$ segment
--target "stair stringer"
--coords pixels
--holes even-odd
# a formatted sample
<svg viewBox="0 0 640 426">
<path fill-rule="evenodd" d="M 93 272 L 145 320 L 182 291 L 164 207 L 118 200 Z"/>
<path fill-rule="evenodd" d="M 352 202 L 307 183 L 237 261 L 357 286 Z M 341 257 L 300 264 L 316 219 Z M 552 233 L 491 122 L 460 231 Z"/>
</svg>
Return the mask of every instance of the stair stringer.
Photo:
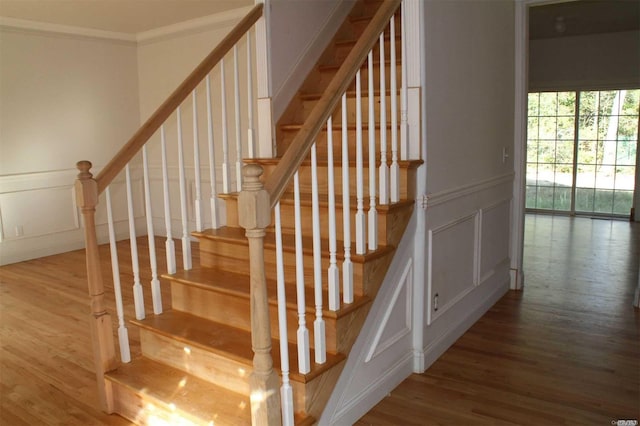
<svg viewBox="0 0 640 426">
<path fill-rule="evenodd" d="M 334 425 L 352 424 L 365 414 L 401 382 L 413 372 L 414 366 L 413 329 L 412 312 L 414 285 L 424 285 L 414 282 L 414 266 L 416 262 L 414 246 L 417 227 L 417 215 L 422 213 L 420 209 L 415 209 L 406 228 L 393 259 L 359 335 L 351 349 L 344 368 L 319 420 L 320 425 Z"/>
</svg>

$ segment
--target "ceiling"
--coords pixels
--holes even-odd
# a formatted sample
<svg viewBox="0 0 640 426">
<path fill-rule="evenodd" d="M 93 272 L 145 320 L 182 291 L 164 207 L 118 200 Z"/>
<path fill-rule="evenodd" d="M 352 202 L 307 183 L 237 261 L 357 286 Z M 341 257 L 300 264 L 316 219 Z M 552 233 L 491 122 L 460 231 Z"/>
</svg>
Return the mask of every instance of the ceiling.
<svg viewBox="0 0 640 426">
<path fill-rule="evenodd" d="M 640 1 L 636 0 L 580 0 L 530 7 L 529 12 L 529 39 L 537 39 L 583 35 L 599 33 L 606 33 L 636 30 L 640 29 Z"/>
<path fill-rule="evenodd" d="M 165 26 L 254 4 L 254 0 L 0 0 L 0 17 L 19 19 L 123 33 L 134 34 Z"/>
</svg>

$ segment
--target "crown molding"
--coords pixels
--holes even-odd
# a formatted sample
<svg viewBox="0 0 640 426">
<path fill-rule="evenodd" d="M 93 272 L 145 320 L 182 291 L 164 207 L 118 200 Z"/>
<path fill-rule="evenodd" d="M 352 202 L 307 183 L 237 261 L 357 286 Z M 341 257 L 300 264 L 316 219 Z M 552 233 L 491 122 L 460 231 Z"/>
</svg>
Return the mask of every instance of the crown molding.
<svg viewBox="0 0 640 426">
<path fill-rule="evenodd" d="M 34 21 L 4 17 L 0 17 L 0 30 L 9 30 L 29 32 L 45 34 L 69 36 L 79 38 L 98 39 L 122 42 L 135 44 L 137 40 L 134 34 L 106 31 L 80 27 L 56 24 Z"/>
<path fill-rule="evenodd" d="M 180 35 L 188 34 L 208 29 L 214 26 L 233 22 L 240 19 L 252 9 L 252 5 L 201 17 L 146 31 L 141 32 L 136 34 L 136 41 L 139 43 L 149 43 L 162 40 Z"/>
<path fill-rule="evenodd" d="M 173 37 L 205 30 L 214 26 L 232 22 L 241 18 L 250 10 L 251 6 L 244 7 L 201 17 L 162 27 L 134 34 L 130 33 L 107 31 L 74 26 L 63 25 L 6 17 L 0 17 L 0 30 L 38 33 L 48 35 L 66 36 L 75 38 L 96 39 L 122 43 L 135 44 L 151 43 Z"/>
</svg>

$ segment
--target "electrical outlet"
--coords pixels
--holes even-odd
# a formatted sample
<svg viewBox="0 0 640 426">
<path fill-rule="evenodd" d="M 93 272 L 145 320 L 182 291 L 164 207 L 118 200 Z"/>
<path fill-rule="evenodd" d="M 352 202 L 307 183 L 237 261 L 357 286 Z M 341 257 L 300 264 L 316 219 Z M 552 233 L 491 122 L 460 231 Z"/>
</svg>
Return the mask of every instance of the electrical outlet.
<svg viewBox="0 0 640 426">
<path fill-rule="evenodd" d="M 434 296 L 433 301 L 434 312 L 438 310 L 438 300 L 439 296 L 437 292 Z"/>
<path fill-rule="evenodd" d="M 16 225 L 15 228 L 15 235 L 16 237 L 20 237 L 23 236 L 23 226 L 21 225 Z"/>
</svg>

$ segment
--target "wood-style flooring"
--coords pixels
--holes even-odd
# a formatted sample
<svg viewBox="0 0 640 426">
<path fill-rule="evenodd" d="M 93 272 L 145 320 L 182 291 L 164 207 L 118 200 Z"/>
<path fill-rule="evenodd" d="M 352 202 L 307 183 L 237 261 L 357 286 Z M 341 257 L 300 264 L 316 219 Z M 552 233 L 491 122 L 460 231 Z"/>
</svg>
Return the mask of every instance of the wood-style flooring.
<svg viewBox="0 0 640 426">
<path fill-rule="evenodd" d="M 360 420 L 358 425 L 609 425 L 618 420 L 640 420 L 640 311 L 632 307 L 632 299 L 638 280 L 638 263 L 640 255 L 640 224 L 618 221 L 527 214 L 525 230 L 525 291 L 508 293 L 423 374 L 412 375 Z"/>
<path fill-rule="evenodd" d="M 617 221 L 538 216 L 527 216 L 525 258 L 526 287 L 523 292 L 510 292 L 503 298 L 424 374 L 413 375 L 359 421 L 358 425 L 432 425 L 530 424 L 535 425 L 609 425 L 615 419 L 639 419 L 640 312 L 630 307 L 636 281 L 640 253 L 640 225 Z M 95 381 L 87 317 L 89 313 L 83 250 L 0 267 L 0 426 L 35 425 L 130 425 L 118 416 L 107 416 L 96 408 Z M 108 249 L 101 246 L 108 306 L 115 317 Z M 129 327 L 134 355 L 140 349 L 135 327 Z M 127 263 L 129 246 L 126 242 L 118 246 L 122 263 Z M 129 318 L 133 317 L 133 302 L 127 296 L 124 308 Z M 140 239 L 138 248 L 144 265 L 145 239 Z M 168 289 L 163 289 L 164 308 L 169 306 Z M 143 275 L 142 280 L 146 293 L 150 277 Z M 158 259 L 163 259 L 162 244 L 157 244 Z M 128 269 L 121 272 L 127 279 L 132 272 Z M 149 295 L 145 293 L 147 306 L 151 303 Z M 123 279 L 123 288 L 132 285 Z"/>
</svg>

